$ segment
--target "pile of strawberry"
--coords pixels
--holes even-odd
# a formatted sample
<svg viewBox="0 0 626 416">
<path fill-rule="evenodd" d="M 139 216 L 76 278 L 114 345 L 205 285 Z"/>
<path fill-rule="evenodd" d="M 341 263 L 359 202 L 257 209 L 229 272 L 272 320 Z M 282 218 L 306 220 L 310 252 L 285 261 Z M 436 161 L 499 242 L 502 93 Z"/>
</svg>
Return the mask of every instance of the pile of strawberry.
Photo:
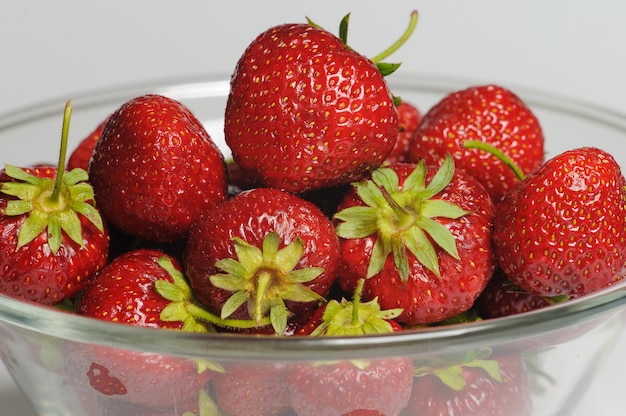
<svg viewBox="0 0 626 416">
<path fill-rule="evenodd" d="M 391 332 L 444 323 L 464 315 L 489 318 L 527 311 L 595 291 L 621 280 L 626 266 L 626 191 L 621 169 L 611 155 L 594 147 L 576 148 L 544 161 L 544 136 L 535 114 L 511 91 L 496 85 L 473 86 L 450 94 L 425 113 L 392 95 L 384 78 L 400 66 L 381 62 L 397 45 L 370 60 L 346 45 L 347 17 L 337 37 L 313 23 L 277 25 L 258 36 L 245 50 L 233 74 L 224 119 L 224 132 L 233 160 L 226 160 L 194 114 L 180 102 L 161 95 L 142 95 L 120 105 L 65 161 L 63 150 L 58 166 L 5 167 L 0 173 L 0 293 L 48 305 L 70 304 L 78 314 L 124 324 L 190 331 L 261 333 L 285 336 L 353 335 Z M 132 397 L 131 402 L 167 404 L 171 397 L 137 395 L 109 373 L 121 364 L 104 365 L 111 354 L 99 349 L 80 353 L 89 360 L 89 385 L 104 394 Z M 262 373 L 265 384 L 275 369 L 214 369 L 216 396 L 229 414 L 246 414 L 247 401 L 228 400 L 242 380 L 252 380 Z M 333 399 L 316 400 L 311 389 L 286 389 L 282 386 L 269 396 L 286 397 L 264 414 L 279 414 L 290 407 L 300 414 L 328 414 L 310 407 Z M 326 380 L 336 376 L 306 366 L 290 373 L 290 386 L 305 386 L 303 379 Z M 373 404 L 380 414 L 396 414 L 409 405 L 410 388 L 404 399 Z M 408 376 L 409 386 L 416 371 L 412 363 L 380 364 Z M 182 397 L 204 383 L 208 377 L 178 383 Z M 347 378 L 364 369 L 334 368 Z M 72 108 L 66 107 L 64 144 Z M 392 396 L 404 397 L 395 385 Z M 404 37 L 413 29 L 415 13 Z"/>
</svg>

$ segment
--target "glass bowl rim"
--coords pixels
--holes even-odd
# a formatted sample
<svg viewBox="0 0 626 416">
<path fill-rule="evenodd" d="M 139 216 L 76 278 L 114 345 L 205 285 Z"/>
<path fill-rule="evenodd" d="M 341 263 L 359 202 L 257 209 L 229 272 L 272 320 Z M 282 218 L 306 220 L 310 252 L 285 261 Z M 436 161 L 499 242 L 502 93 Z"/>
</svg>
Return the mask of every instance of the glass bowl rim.
<svg viewBox="0 0 626 416">
<path fill-rule="evenodd" d="M 22 329 L 64 340 L 156 353 L 190 356 L 209 356 L 213 358 L 262 360 L 341 359 L 410 355 L 421 352 L 434 351 L 438 353 L 485 346 L 485 342 L 494 343 L 510 342 L 560 329 L 575 323 L 581 323 L 614 312 L 626 304 L 626 279 L 603 290 L 566 302 L 523 314 L 468 323 L 401 331 L 394 334 L 351 337 L 311 337 L 231 334 L 204 334 L 136 327 L 97 320 L 16 299 L 0 294 L 0 321 Z M 225 95 L 228 90 L 228 76 L 215 75 L 210 77 L 177 78 L 89 91 L 75 95 L 72 99 L 75 111 L 99 105 L 120 103 L 120 99 L 148 92 L 160 93 L 178 99 Z M 528 104 L 580 117 L 615 128 L 626 133 L 626 115 L 585 101 L 518 86 L 508 86 Z M 394 74 L 389 81 L 391 88 L 443 93 L 483 83 L 479 81 L 418 74 L 398 76 Z M 0 131 L 57 113 L 68 98 L 49 100 L 0 115 Z"/>
</svg>

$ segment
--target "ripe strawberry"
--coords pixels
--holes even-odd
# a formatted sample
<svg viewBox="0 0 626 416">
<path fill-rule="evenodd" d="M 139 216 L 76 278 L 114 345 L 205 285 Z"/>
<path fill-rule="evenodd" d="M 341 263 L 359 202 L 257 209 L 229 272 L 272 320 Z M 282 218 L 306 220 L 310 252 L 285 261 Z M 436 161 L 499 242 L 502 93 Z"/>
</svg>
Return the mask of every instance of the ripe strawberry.
<svg viewBox="0 0 626 416">
<path fill-rule="evenodd" d="M 553 301 L 543 296 L 528 292 L 520 288 L 509 280 L 500 269 L 497 269 L 493 276 L 488 283 L 486 287 L 475 302 L 475 307 L 481 318 L 488 319 L 518 314 L 542 308 L 551 305 Z"/>
<path fill-rule="evenodd" d="M 485 356 L 480 352 L 469 352 L 459 363 L 420 367 L 416 368 L 412 394 L 409 404 L 400 415 L 407 416 L 421 415 L 440 416 L 460 415 L 467 416 L 498 416 L 502 415 L 525 416 L 532 414 L 532 399 L 528 374 L 523 360 L 518 356 Z"/>
<path fill-rule="evenodd" d="M 498 207 L 494 229 L 494 248 L 500 267 L 513 282 L 527 291 L 549 297 L 562 295 L 579 296 L 602 288 L 622 279 L 626 271 L 626 184 L 619 166 L 611 155 L 597 148 L 584 147 L 567 151 L 552 158 L 514 187 Z"/>
<path fill-rule="evenodd" d="M 187 292 L 187 296 L 174 296 L 179 303 L 186 303 L 191 295 L 184 282 L 181 267 L 175 259 L 157 250 L 140 249 L 122 254 L 102 269 L 85 290 L 77 306 L 77 314 L 102 320 L 136 326 L 205 332 L 206 328 L 192 317 L 181 312 L 176 302 L 166 298 L 161 293 L 171 293 L 177 290 L 183 295 Z M 126 401 L 158 407 L 170 405 L 176 401 L 180 402 L 196 394 L 213 374 L 207 367 L 210 363 L 146 352 L 137 352 L 96 345 L 77 344 L 72 347 L 73 362 L 69 365 L 78 385 L 91 387 L 105 396 L 114 396 Z M 175 310 L 178 316 L 170 320 Z M 187 319 L 179 319 L 182 313 Z"/>
<path fill-rule="evenodd" d="M 398 123 L 399 131 L 396 143 L 391 153 L 387 158 L 386 163 L 402 163 L 409 162 L 409 149 L 416 131 L 421 121 L 423 116 L 420 110 L 412 103 L 403 100 L 396 108 L 398 116 Z"/>
<path fill-rule="evenodd" d="M 252 179 L 270 187 L 280 188 L 295 193 L 351 182 L 359 179 L 382 163 L 393 149 L 398 133 L 397 116 L 393 98 L 383 76 L 394 71 L 399 65 L 377 64 L 346 45 L 347 17 L 342 22 L 341 39 L 314 24 L 285 24 L 273 27 L 262 33 L 246 48 L 231 79 L 231 88 L 225 112 L 225 138 L 236 162 Z M 417 17 L 415 12 L 407 32 L 411 32 Z M 381 55 L 385 58 L 392 50 Z"/>
<path fill-rule="evenodd" d="M 287 386 L 285 382 L 285 366 L 261 363 L 234 363 L 225 367 L 224 372 L 216 375 L 211 382 L 216 402 L 221 411 L 229 415 L 275 416 L 284 414 L 289 408 L 289 398 Z"/>
<path fill-rule="evenodd" d="M 484 142 L 498 149 L 511 159 L 525 174 L 537 168 L 544 161 L 544 136 L 539 122 L 533 113 L 518 96 L 509 90 L 497 85 L 481 85 L 454 92 L 445 97 L 425 114 L 421 124 L 415 134 L 414 139 L 409 151 L 409 160 L 415 162 L 422 158 L 429 164 L 439 164 L 448 153 L 452 155 L 458 168 L 477 178 L 485 187 L 496 203 L 518 180 L 517 176 L 503 161 L 487 152 L 471 148 L 465 148 L 464 144 L 468 141 Z"/>
<path fill-rule="evenodd" d="M 298 197 L 280 190 L 269 188 L 257 188 L 241 193 L 206 212 L 203 218 L 191 231 L 184 253 L 184 265 L 195 295 L 213 312 L 224 318 L 230 317 L 235 320 L 252 320 L 258 322 L 253 331 L 284 333 L 292 331 L 302 320 L 307 318 L 315 307 L 328 293 L 334 281 L 338 262 L 338 240 L 331 222 L 315 205 Z"/>
<path fill-rule="evenodd" d="M 0 293 L 49 305 L 58 304 L 74 296 L 84 288 L 90 277 L 100 269 L 107 261 L 109 240 L 108 233 L 98 211 L 93 204 L 93 190 L 87 182 L 87 173 L 81 169 L 65 172 L 65 155 L 62 151 L 57 168 L 41 166 L 22 169 L 8 165 L 0 172 L 0 232 L 3 237 L 0 246 Z M 71 106 L 68 101 L 65 109 L 61 148 L 64 149 L 68 134 Z"/>
<path fill-rule="evenodd" d="M 109 118 L 95 147 L 89 168 L 90 177 L 94 188 L 96 201 L 104 214 L 122 232 L 148 240 L 159 242 L 169 242 L 183 239 L 204 211 L 225 199 L 227 190 L 226 169 L 224 158 L 201 124 L 183 104 L 167 97 L 149 94 L 129 100 L 116 110 Z"/>
<path fill-rule="evenodd" d="M 76 168 L 81 168 L 87 171 L 89 166 L 89 164 L 94 148 L 102 133 L 104 127 L 108 118 L 103 121 L 86 137 L 82 140 L 70 155 L 67 164 L 67 169 L 70 170 Z"/>
<path fill-rule="evenodd" d="M 485 188 L 474 178 L 460 170 L 455 170 L 452 159 L 449 155 L 439 169 L 427 168 L 423 161 L 418 164 L 396 164 L 374 170 L 371 179 L 356 184 L 341 203 L 335 216 L 341 249 L 338 282 L 347 293 L 353 290 L 359 279 L 366 278 L 363 297 L 368 300 L 378 297 L 379 304 L 386 309 L 399 307 L 404 310 L 397 320 L 406 325 L 430 324 L 455 316 L 469 309 L 485 286 L 495 267 L 491 245 L 494 206 Z"/>
</svg>

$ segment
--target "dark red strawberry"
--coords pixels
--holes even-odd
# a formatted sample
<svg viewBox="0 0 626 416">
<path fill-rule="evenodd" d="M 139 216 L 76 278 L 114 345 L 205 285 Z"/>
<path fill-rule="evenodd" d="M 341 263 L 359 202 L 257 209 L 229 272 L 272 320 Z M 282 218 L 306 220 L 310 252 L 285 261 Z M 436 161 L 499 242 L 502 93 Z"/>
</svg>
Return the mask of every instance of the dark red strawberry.
<svg viewBox="0 0 626 416">
<path fill-rule="evenodd" d="M 544 296 L 579 296 L 605 287 L 622 279 L 626 271 L 626 184 L 619 166 L 611 155 L 597 148 L 584 147 L 567 151 L 552 158 L 516 185 L 498 207 L 494 229 L 494 248 L 500 267 L 513 282 L 525 290 Z"/>
<path fill-rule="evenodd" d="M 533 113 L 520 98 L 511 91 L 498 85 L 481 85 L 454 92 L 445 97 L 425 114 L 409 151 L 411 161 L 415 162 L 423 158 L 427 164 L 439 164 L 447 154 L 451 154 L 455 160 L 457 168 L 465 171 L 478 179 L 486 188 L 494 201 L 497 201 L 519 180 L 512 170 L 501 160 L 490 153 L 464 146 L 467 141 L 484 142 L 498 149 L 511 159 L 525 173 L 530 172 L 538 167 L 544 159 L 544 136 L 539 122 Z"/>
<path fill-rule="evenodd" d="M 148 94 L 127 101 L 110 116 L 95 147 L 89 168 L 90 177 L 94 188 L 96 201 L 104 214 L 122 232 L 148 240 L 160 242 L 170 242 L 185 238 L 193 223 L 197 221 L 203 212 L 226 198 L 227 187 L 226 168 L 224 158 L 201 124 L 186 106 L 175 100 L 162 96 Z"/>
<path fill-rule="evenodd" d="M 486 287 L 475 302 L 475 307 L 481 318 L 488 319 L 513 315 L 543 308 L 550 305 L 556 301 L 527 291 L 520 288 L 509 280 L 498 268 L 490 280 Z"/>
<path fill-rule="evenodd" d="M 227 365 L 224 372 L 216 375 L 211 382 L 216 402 L 221 411 L 229 415 L 277 416 L 289 411 L 289 394 L 285 378 L 285 367 L 277 364 L 251 363 L 240 362 Z"/>
<path fill-rule="evenodd" d="M 416 131 L 423 117 L 421 111 L 417 108 L 415 104 L 406 101 L 402 101 L 396 108 L 398 116 L 398 127 L 399 131 L 396 143 L 391 153 L 387 158 L 386 163 L 402 163 L 409 162 L 409 149 Z"/>
<path fill-rule="evenodd" d="M 80 142 L 70 155 L 67 164 L 67 169 L 70 170 L 76 168 L 81 168 L 87 171 L 89 166 L 89 164 L 94 148 L 102 133 L 105 124 L 108 118 L 103 121 L 87 136 Z"/>
<path fill-rule="evenodd" d="M 252 179 L 270 187 L 280 188 L 295 193 L 347 183 L 357 180 L 382 163 L 393 149 L 398 133 L 398 121 L 393 98 L 383 76 L 395 71 L 397 65 L 375 64 L 390 53 L 386 52 L 371 60 L 346 45 L 348 18 L 342 21 L 341 39 L 314 24 L 283 24 L 269 29 L 258 36 L 246 49 L 240 59 L 231 80 L 231 89 L 225 112 L 225 138 L 237 163 Z M 407 32 L 411 33 L 417 16 L 415 12 Z"/>
<path fill-rule="evenodd" d="M 449 416 L 453 415 L 474 416 L 531 416 L 532 412 L 532 397 L 529 379 L 525 365 L 521 357 L 516 356 L 494 357 L 483 357 L 481 351 L 477 353 L 471 352 L 456 364 L 416 367 L 416 377 L 413 384 L 413 390 L 409 405 L 400 415 L 405 416 L 424 415 L 433 416 Z"/>
<path fill-rule="evenodd" d="M 252 331 L 287 333 L 292 331 L 307 318 L 328 293 L 335 279 L 338 259 L 338 240 L 330 220 L 313 204 L 289 193 L 272 188 L 256 188 L 241 193 L 206 212 L 204 218 L 191 230 L 184 254 L 184 266 L 195 294 L 213 313 L 237 320 L 253 320 L 259 324 Z"/>
<path fill-rule="evenodd" d="M 415 325 L 439 322 L 468 310 L 485 286 L 495 267 L 491 245 L 491 236 L 494 208 L 488 193 L 478 181 L 463 171 L 455 170 L 452 158 L 448 156 L 440 168 L 427 168 L 423 161 L 418 164 L 396 164 L 374 170 L 372 179 L 357 183 L 341 204 L 336 215 L 337 233 L 340 237 L 341 257 L 338 280 L 345 292 L 351 292 L 361 278 L 366 278 L 363 298 L 369 300 L 378 297 L 378 301 L 384 309 L 401 307 L 404 312 L 397 318 L 402 324 Z"/>
<path fill-rule="evenodd" d="M 177 302 L 186 303 L 191 296 L 179 264 L 175 259 L 157 250 L 141 249 L 122 254 L 102 269 L 85 290 L 78 304 L 77 313 L 92 318 L 134 326 L 205 332 L 207 328 L 182 311 Z M 72 360 L 68 365 L 76 382 L 84 387 L 88 385 L 103 395 L 116 397 L 126 401 L 158 407 L 168 406 L 177 401 L 182 402 L 198 393 L 214 372 L 209 368 L 220 369 L 203 361 L 146 352 L 137 352 L 96 345 L 77 344 L 70 347 Z M 181 295 L 169 300 L 167 295 L 175 292 Z"/>
<path fill-rule="evenodd" d="M 58 304 L 74 296 L 84 288 L 90 277 L 107 262 L 109 241 L 108 232 L 98 211 L 94 206 L 93 190 L 88 183 L 87 173 L 81 169 L 65 171 L 65 153 L 61 152 L 58 167 L 40 166 L 22 169 L 8 164 L 0 173 L 0 232 L 2 239 L 0 246 L 0 293 L 49 305 Z M 65 110 L 61 149 L 66 147 L 72 105 L 68 102 Z"/>
</svg>

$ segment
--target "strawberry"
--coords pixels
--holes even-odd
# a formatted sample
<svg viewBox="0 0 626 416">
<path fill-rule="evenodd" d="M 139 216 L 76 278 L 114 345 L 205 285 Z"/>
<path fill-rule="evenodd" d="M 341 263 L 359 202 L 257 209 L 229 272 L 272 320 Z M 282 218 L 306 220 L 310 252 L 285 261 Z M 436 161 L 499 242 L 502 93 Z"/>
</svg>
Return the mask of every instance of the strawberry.
<svg viewBox="0 0 626 416">
<path fill-rule="evenodd" d="M 102 133 L 104 127 L 108 118 L 107 118 L 98 125 L 91 133 L 81 140 L 78 145 L 70 155 L 67 164 L 67 169 L 70 170 L 76 168 L 81 168 L 87 171 L 88 169 L 90 160 L 93 153 L 93 150 Z"/>
<path fill-rule="evenodd" d="M 98 205 L 110 222 L 124 233 L 156 242 L 169 242 L 184 239 L 192 225 L 204 211 L 225 199 L 227 190 L 226 169 L 224 158 L 201 124 L 186 106 L 173 99 L 158 95 L 148 94 L 127 101 L 110 116 L 95 147 L 89 167 L 89 172 Z"/>
<path fill-rule="evenodd" d="M 57 167 L 40 166 L 22 169 L 8 165 L 0 172 L 0 232 L 3 237 L 0 246 L 0 293 L 19 298 L 50 305 L 58 304 L 73 297 L 83 289 L 91 276 L 107 262 L 109 239 L 108 232 L 98 211 L 93 204 L 94 197 L 92 188 L 88 183 L 87 173 L 81 169 L 75 169 L 69 172 L 65 171 L 65 152 L 68 136 L 72 104 L 68 102 L 65 109 L 61 143 L 61 152 Z"/>
<path fill-rule="evenodd" d="M 399 65 L 381 64 L 380 60 L 396 49 L 397 45 L 372 60 L 360 54 L 346 44 L 348 16 L 342 21 L 340 38 L 314 24 L 283 24 L 266 30 L 250 43 L 239 60 L 231 80 L 231 88 L 225 111 L 225 138 L 236 162 L 252 179 L 266 186 L 279 188 L 295 193 L 347 183 L 361 178 L 384 161 L 394 147 L 398 133 L 398 124 L 394 101 L 384 77 L 395 70 Z M 413 12 L 407 35 L 401 39 L 406 39 L 414 27 L 417 14 Z"/>
<path fill-rule="evenodd" d="M 277 416 L 283 414 L 290 409 L 288 390 L 285 381 L 285 367 L 278 364 L 254 363 L 245 363 L 241 362 L 227 365 L 224 371 L 213 378 L 211 382 L 216 402 L 221 411 L 229 415 Z"/>
<path fill-rule="evenodd" d="M 403 101 L 395 107 L 398 115 L 398 123 L 399 131 L 397 140 L 391 153 L 387 158 L 386 163 L 399 163 L 409 162 L 409 150 L 414 136 L 423 116 L 421 112 L 415 104 L 405 101 Z"/>
<path fill-rule="evenodd" d="M 413 365 L 410 359 L 404 357 L 366 360 L 362 359 L 339 361 L 300 363 L 291 365 L 287 374 L 287 384 L 290 389 L 291 405 L 298 415 L 334 414 L 339 415 L 387 415 L 398 414 L 407 404 L 411 393 Z M 332 300 L 320 307 L 308 322 L 300 328 L 296 334 L 306 336 L 350 336 L 384 334 L 402 330 L 401 326 L 394 320 L 402 311 L 401 309 L 382 310 L 376 299 L 368 302 L 361 302 L 364 280 L 360 279 L 351 300 Z"/>
<path fill-rule="evenodd" d="M 498 206 L 493 234 L 494 250 L 500 267 L 512 281 L 523 289 L 542 296 L 579 296 L 603 288 L 623 278 L 626 264 L 626 198 L 625 181 L 618 164 L 611 155 L 600 149 L 587 147 L 567 151 L 553 157 L 517 184 Z"/>
<path fill-rule="evenodd" d="M 518 287 L 508 279 L 500 269 L 498 268 L 475 303 L 476 310 L 482 318 L 488 319 L 518 314 L 542 308 L 551 305 L 553 301 L 548 298 L 532 293 L 530 293 Z"/>
<path fill-rule="evenodd" d="M 401 324 L 412 325 L 427 324 L 445 320 L 469 309 L 485 286 L 495 267 L 491 243 L 494 206 L 486 190 L 477 180 L 461 170 L 455 170 L 452 157 L 448 156 L 440 168 L 427 167 L 423 161 L 417 164 L 395 164 L 375 170 L 370 179 L 359 182 L 346 195 L 335 216 L 336 231 L 340 238 L 340 261 L 338 281 L 346 293 L 352 291 L 359 279 L 366 278 L 363 298 L 369 300 L 376 297 L 384 309 L 400 307 L 404 310 L 397 319 Z"/>
<path fill-rule="evenodd" d="M 423 159 L 429 164 L 439 164 L 447 153 L 452 155 L 458 168 L 476 177 L 486 188 L 494 201 L 498 201 L 519 180 L 514 172 L 500 159 L 487 152 L 466 147 L 466 141 L 486 143 L 498 149 L 511 159 L 525 173 L 530 172 L 538 167 L 544 160 L 544 136 L 539 122 L 533 113 L 520 98 L 511 91 L 498 85 L 481 85 L 454 92 L 446 96 L 426 113 L 416 132 L 409 150 L 409 160 L 413 162 Z"/>
<path fill-rule="evenodd" d="M 440 416 L 460 415 L 467 416 L 496 416 L 505 415 L 524 416 L 532 414 L 532 401 L 529 378 L 523 360 L 518 356 L 488 356 L 489 350 L 471 351 L 457 363 L 438 363 L 434 366 L 426 365 L 416 367 L 412 394 L 409 404 L 400 415 L 407 416 L 419 415 Z"/>
<path fill-rule="evenodd" d="M 236 320 L 254 320 L 258 325 L 253 331 L 284 333 L 290 332 L 311 314 L 318 302 L 323 301 L 335 279 L 338 260 L 338 240 L 331 222 L 314 204 L 281 190 L 269 188 L 257 188 L 245 191 L 207 211 L 202 219 L 191 231 L 184 251 L 184 266 L 195 294 L 213 313 Z"/>
<path fill-rule="evenodd" d="M 191 296 L 185 284 L 180 264 L 173 258 L 157 250 L 139 249 L 122 254 L 102 269 L 85 290 L 77 305 L 77 314 L 93 318 L 133 326 L 204 332 L 208 329 L 186 313 L 186 319 L 178 319 L 182 313 L 180 308 Z M 209 368 L 219 369 L 219 367 L 202 361 L 176 357 L 170 357 L 154 353 L 129 351 L 98 345 L 78 344 L 71 346 L 73 355 L 80 357 L 69 365 L 78 385 L 91 387 L 105 396 L 113 396 L 129 402 L 158 407 L 171 405 L 174 401 L 184 400 L 196 394 L 214 373 Z M 179 296 L 173 296 L 178 302 L 169 299 L 160 293 L 173 293 L 178 291 Z M 177 313 L 176 319 L 169 318 Z"/>
</svg>

